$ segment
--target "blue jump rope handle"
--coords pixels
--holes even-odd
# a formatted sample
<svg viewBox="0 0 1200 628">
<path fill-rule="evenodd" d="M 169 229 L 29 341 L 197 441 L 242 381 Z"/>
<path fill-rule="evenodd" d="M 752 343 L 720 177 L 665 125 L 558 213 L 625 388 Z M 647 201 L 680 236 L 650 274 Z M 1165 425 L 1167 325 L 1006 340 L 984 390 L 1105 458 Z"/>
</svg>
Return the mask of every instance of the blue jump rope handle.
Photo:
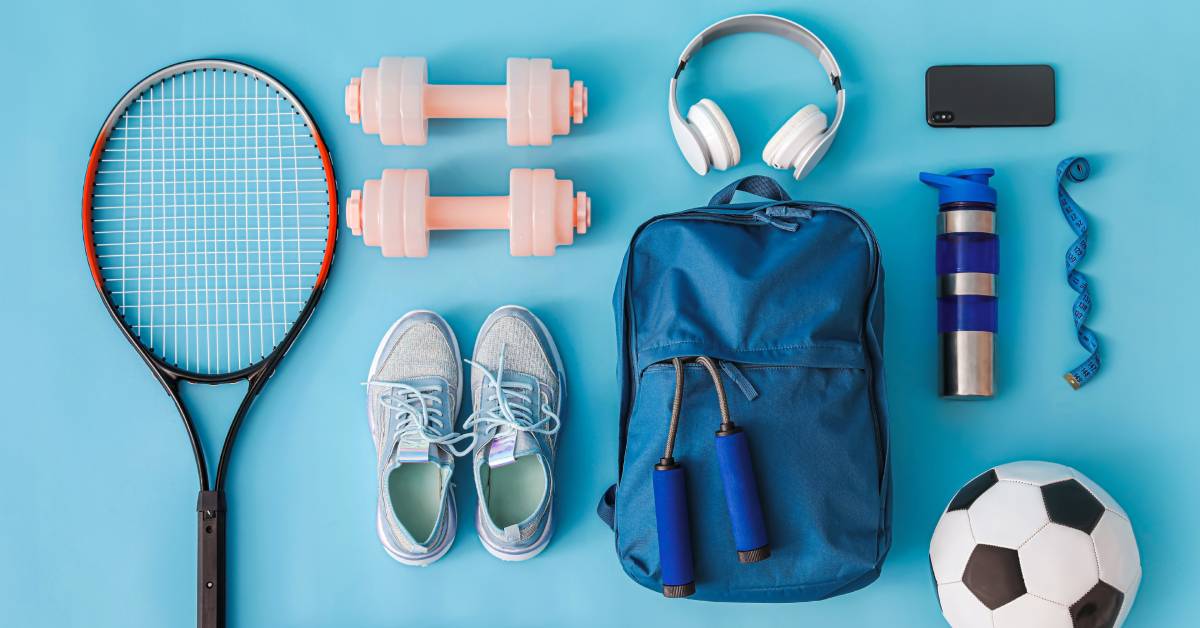
<svg viewBox="0 0 1200 628">
<path fill-rule="evenodd" d="M 1100 369 L 1099 341 L 1096 335 L 1086 324 L 1092 305 L 1088 279 L 1076 269 L 1085 256 L 1088 248 L 1088 221 L 1082 209 L 1066 190 L 1065 181 L 1082 182 L 1090 176 L 1090 165 L 1085 157 L 1071 157 L 1060 162 L 1057 168 L 1057 194 L 1062 214 L 1077 237 L 1067 252 L 1065 258 L 1068 284 L 1078 294 L 1072 312 L 1078 342 L 1090 354 L 1083 362 L 1063 376 L 1073 388 L 1078 389 L 1090 381 Z"/>
<path fill-rule="evenodd" d="M 758 488 L 753 470 L 747 435 L 739 427 L 727 432 L 718 432 L 716 438 L 716 451 L 739 561 L 743 563 L 754 563 L 769 557 L 770 551 Z"/>
<path fill-rule="evenodd" d="M 677 464 L 661 465 L 656 466 L 653 475 L 653 483 L 663 594 L 667 597 L 686 597 L 695 592 L 695 583 L 685 475 L 683 468 Z"/>
</svg>

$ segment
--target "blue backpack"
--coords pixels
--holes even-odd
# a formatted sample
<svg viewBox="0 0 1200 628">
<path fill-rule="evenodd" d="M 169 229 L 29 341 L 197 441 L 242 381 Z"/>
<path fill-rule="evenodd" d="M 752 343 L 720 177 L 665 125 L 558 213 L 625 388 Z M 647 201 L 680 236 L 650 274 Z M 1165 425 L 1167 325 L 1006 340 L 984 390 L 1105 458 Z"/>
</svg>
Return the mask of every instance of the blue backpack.
<svg viewBox="0 0 1200 628">
<path fill-rule="evenodd" d="M 616 551 L 624 571 L 639 584 L 669 596 L 732 602 L 792 602 L 818 600 L 863 588 L 877 578 L 891 542 L 891 483 L 882 349 L 883 275 L 878 245 L 867 223 L 854 210 L 827 204 L 792 201 L 774 179 L 752 175 L 723 188 L 706 206 L 651 218 L 634 232 L 615 288 L 614 305 L 618 346 L 618 378 L 621 389 L 617 481 L 602 497 L 597 513 L 614 530 Z M 718 426 L 725 426 L 714 389 L 731 384 L 721 396 L 742 437 L 743 474 L 730 476 Z M 686 486 L 675 499 L 658 483 L 664 451 L 686 471 Z M 682 536 L 666 534 L 660 560 L 660 534 L 664 513 L 684 517 Z M 663 576 L 682 565 L 695 574 L 690 589 Z M 731 205 L 736 191 L 749 192 L 768 200 Z M 747 534 L 770 541 L 759 550 L 743 546 Z M 678 427 L 668 451 L 674 404 Z M 762 514 L 745 520 L 746 503 Z M 747 493 L 754 499 L 737 501 L 733 495 Z"/>
</svg>

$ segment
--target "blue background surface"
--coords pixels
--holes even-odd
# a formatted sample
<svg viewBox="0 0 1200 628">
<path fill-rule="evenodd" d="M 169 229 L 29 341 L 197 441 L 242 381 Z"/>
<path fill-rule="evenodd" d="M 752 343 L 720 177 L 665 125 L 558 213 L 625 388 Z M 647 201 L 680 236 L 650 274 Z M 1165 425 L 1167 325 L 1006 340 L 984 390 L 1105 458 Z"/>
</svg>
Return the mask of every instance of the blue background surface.
<svg viewBox="0 0 1200 628">
<path fill-rule="evenodd" d="M 941 509 L 959 485 L 994 464 L 1028 457 L 1074 465 L 1107 488 L 1131 515 L 1140 542 L 1146 578 L 1128 626 L 1192 626 L 1198 553 L 1197 420 L 1192 364 L 1199 345 L 1194 240 L 1199 224 L 1192 192 L 1198 86 L 1195 4 L 1062 2 L 767 2 L 633 2 L 330 3 L 305 0 L 272 6 L 259 2 L 9 3 L 4 10 L 0 190 L 7 238 L 0 252 L 8 289 L 0 315 L 0 489 L 0 613 L 6 626 L 189 626 L 194 616 L 194 468 L 183 431 L 167 397 L 108 318 L 87 274 L 80 235 L 79 195 L 90 143 L 112 104 L 141 76 L 180 59 L 209 56 L 241 59 L 276 75 L 305 101 L 331 145 L 342 195 L 388 167 L 429 167 L 434 194 L 503 194 L 509 167 L 552 167 L 594 197 L 594 229 L 551 259 L 510 259 L 502 232 L 438 233 L 427 260 L 386 259 L 343 228 L 330 286 L 314 319 L 256 405 L 238 443 L 230 484 L 231 626 L 680 625 L 932 626 L 940 623 L 926 563 L 927 541 Z M 689 68 L 682 102 L 709 95 L 725 106 L 744 145 L 741 167 L 699 179 L 677 154 L 665 117 L 667 79 L 679 50 L 701 27 L 740 10 L 777 12 L 808 25 L 833 48 L 843 68 L 850 107 L 840 135 L 825 161 L 803 185 L 784 179 L 795 196 L 841 203 L 861 210 L 879 235 L 887 271 L 887 350 L 895 481 L 895 544 L 880 581 L 866 590 L 815 605 L 741 606 L 667 601 L 627 580 L 613 555 L 610 533 L 592 513 L 596 497 L 615 477 L 616 425 L 611 289 L 630 232 L 650 215 L 697 204 L 735 176 L 771 172 L 757 157 L 768 136 L 800 105 L 814 101 L 832 114 L 832 96 L 814 60 L 789 43 L 750 36 L 718 43 Z M 374 454 L 364 417 L 362 380 L 378 339 L 396 317 L 416 307 L 445 314 L 467 349 L 487 312 L 509 301 L 529 306 L 545 319 L 565 351 L 571 391 L 559 457 L 558 532 L 547 552 L 529 563 L 503 564 L 485 553 L 464 516 L 457 543 L 443 560 L 426 570 L 401 566 L 386 556 L 374 533 Z M 500 121 L 433 122 L 426 147 L 386 147 L 344 119 L 344 82 L 383 55 L 426 55 L 432 82 L 499 82 L 508 56 L 548 56 L 591 88 L 590 118 L 550 147 L 507 148 Z M 997 167 L 1002 241 L 1000 395 L 990 402 L 956 403 L 937 399 L 933 253 L 935 193 L 917 182 L 916 173 L 976 166 Z M 933 63 L 1053 63 L 1058 77 L 1058 121 L 1050 128 L 934 130 L 923 121 L 923 72 Z M 1093 220 L 1092 251 L 1081 269 L 1094 279 L 1094 327 L 1102 338 L 1106 367 L 1089 387 L 1074 393 L 1060 376 L 1084 357 L 1074 340 L 1061 257 L 1073 238 L 1054 201 L 1054 165 L 1077 152 L 1092 158 L 1093 178 L 1071 190 Z M 193 390 L 211 449 L 242 391 Z M 472 479 L 463 464 L 455 493 L 468 514 L 474 505 Z"/>
</svg>

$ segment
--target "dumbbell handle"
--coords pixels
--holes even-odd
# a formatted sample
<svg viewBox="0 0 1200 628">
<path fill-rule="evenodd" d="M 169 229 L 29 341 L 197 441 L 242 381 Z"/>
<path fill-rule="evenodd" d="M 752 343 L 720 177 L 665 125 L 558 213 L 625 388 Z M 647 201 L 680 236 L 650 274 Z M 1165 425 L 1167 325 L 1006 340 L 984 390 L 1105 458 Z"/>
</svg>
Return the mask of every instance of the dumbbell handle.
<svg viewBox="0 0 1200 628">
<path fill-rule="evenodd" d="M 449 119 L 505 119 L 507 115 L 507 86 L 501 85 L 438 85 L 430 84 L 425 87 L 425 112 L 427 117 Z"/>
<path fill-rule="evenodd" d="M 509 196 L 481 196 L 477 197 L 459 196 L 445 196 L 443 197 L 429 197 L 426 202 L 427 214 L 427 230 L 467 230 L 471 229 L 500 230 L 509 229 Z"/>
</svg>

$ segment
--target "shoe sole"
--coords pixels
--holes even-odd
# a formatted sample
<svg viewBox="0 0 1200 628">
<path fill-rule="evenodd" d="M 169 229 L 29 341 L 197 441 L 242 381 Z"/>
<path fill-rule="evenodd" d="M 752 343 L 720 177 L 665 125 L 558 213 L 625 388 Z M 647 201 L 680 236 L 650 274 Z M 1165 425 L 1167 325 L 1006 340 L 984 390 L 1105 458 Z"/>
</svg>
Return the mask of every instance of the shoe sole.
<svg viewBox="0 0 1200 628">
<path fill-rule="evenodd" d="M 379 539 L 390 556 L 397 561 L 410 566 L 427 566 L 444 556 L 449 550 L 456 536 L 457 526 L 456 501 L 452 489 L 448 496 L 448 510 L 447 523 L 449 530 L 443 546 L 430 556 L 418 558 L 412 558 L 399 554 L 389 545 L 383 525 L 384 514 L 377 509 L 376 526 Z M 367 382 L 376 370 L 382 357 L 383 352 L 396 329 L 415 315 L 428 315 L 440 320 L 446 330 L 456 360 L 458 385 L 456 389 L 457 400 L 456 405 L 461 408 L 463 389 L 463 372 L 460 348 L 455 334 L 447 322 L 438 314 L 430 310 L 414 310 L 405 314 L 393 323 L 383 337 L 373 357 L 367 377 Z M 377 427 L 368 407 L 367 416 L 372 435 L 374 435 Z M 376 443 L 377 457 L 379 454 L 379 444 Z M 456 421 L 458 412 L 454 415 Z"/>
<path fill-rule="evenodd" d="M 548 545 L 554 531 L 553 503 L 551 503 L 546 526 L 541 535 L 533 546 L 519 552 L 510 552 L 490 545 L 480 526 L 481 518 L 488 516 L 477 507 L 475 527 L 481 543 L 490 554 L 504 561 L 517 562 L 531 559 L 541 553 Z M 515 310 L 523 312 L 539 327 L 541 334 L 546 340 L 553 361 L 556 374 L 559 379 L 559 401 L 557 409 L 561 415 L 567 395 L 566 376 L 563 360 L 551 333 L 542 320 L 525 307 L 512 304 L 501 306 L 492 312 L 485 321 L 482 328 L 487 328 L 502 310 Z"/>
</svg>

